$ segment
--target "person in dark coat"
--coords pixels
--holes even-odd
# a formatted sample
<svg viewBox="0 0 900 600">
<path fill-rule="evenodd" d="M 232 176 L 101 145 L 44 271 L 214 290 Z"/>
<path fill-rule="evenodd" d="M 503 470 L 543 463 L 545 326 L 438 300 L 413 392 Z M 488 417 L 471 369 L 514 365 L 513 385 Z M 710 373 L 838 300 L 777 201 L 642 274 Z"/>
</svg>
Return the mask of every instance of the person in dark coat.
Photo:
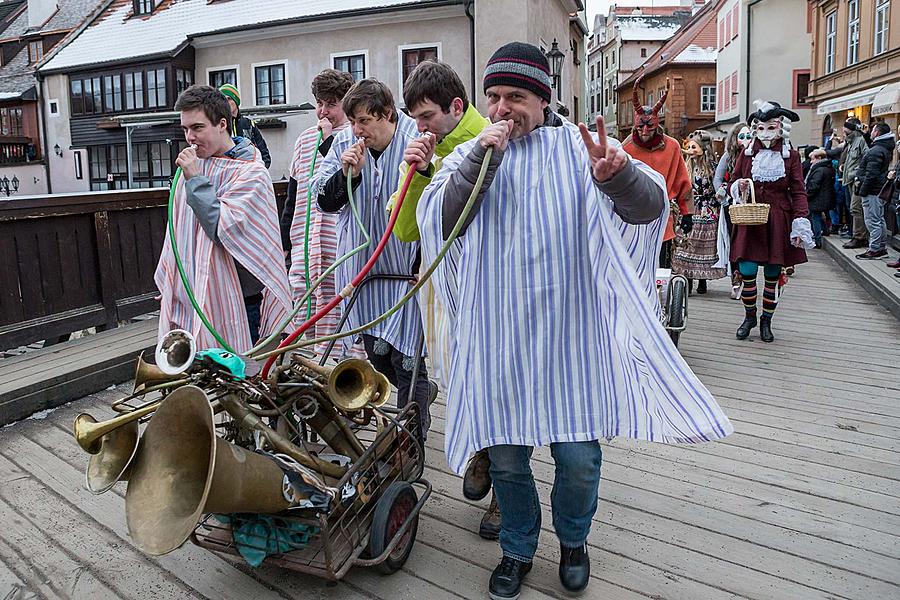
<svg viewBox="0 0 900 600">
<path fill-rule="evenodd" d="M 805 180 L 805 186 L 816 248 L 822 248 L 822 236 L 826 226 L 826 218 L 825 214 L 836 206 L 835 173 L 833 166 L 824 149 L 814 149 L 810 155 L 811 165 Z"/>
<path fill-rule="evenodd" d="M 806 253 L 802 246 L 802 232 L 812 230 L 807 216 L 809 212 L 799 153 L 791 147 L 789 137 L 790 123 L 800 120 L 798 115 L 774 102 L 757 102 L 757 111 L 749 115 L 754 141 L 738 158 L 735 168 L 735 181 L 729 190 L 736 203 L 742 203 L 752 184 L 754 189 L 756 201 L 770 205 L 767 224 L 758 225 L 736 225 L 731 251 L 731 260 L 737 262 L 743 279 L 742 299 L 745 310 L 745 318 L 735 334 L 738 339 L 746 339 L 754 327 L 759 323 L 761 340 L 765 342 L 775 341 L 770 325 L 777 305 L 778 287 L 782 268 L 807 262 Z M 757 276 L 760 266 L 764 271 L 765 283 L 762 306 L 763 315 L 757 321 Z"/>
<path fill-rule="evenodd" d="M 872 129 L 873 143 L 861 160 L 857 176 L 859 180 L 859 194 L 862 198 L 865 224 L 869 232 L 869 246 L 867 251 L 856 256 L 860 259 L 876 259 L 886 256 L 887 227 L 884 215 L 884 204 L 878 194 L 886 182 L 895 142 L 895 137 L 887 123 L 878 121 Z"/>
<path fill-rule="evenodd" d="M 231 84 L 223 84 L 219 89 L 227 99 L 232 113 L 232 135 L 235 137 L 244 137 L 250 140 L 259 151 L 264 164 L 267 169 L 271 166 L 271 156 L 264 138 L 254 122 L 250 119 L 242 115 L 240 111 L 241 97 L 236 87 Z M 278 208 L 280 214 L 282 206 Z"/>
<path fill-rule="evenodd" d="M 817 148 L 816 146 L 810 146 L 812 145 L 803 147 L 803 156 L 804 158 L 801 164 L 804 181 L 809 172 L 810 168 L 812 164 L 811 155 Z"/>
</svg>

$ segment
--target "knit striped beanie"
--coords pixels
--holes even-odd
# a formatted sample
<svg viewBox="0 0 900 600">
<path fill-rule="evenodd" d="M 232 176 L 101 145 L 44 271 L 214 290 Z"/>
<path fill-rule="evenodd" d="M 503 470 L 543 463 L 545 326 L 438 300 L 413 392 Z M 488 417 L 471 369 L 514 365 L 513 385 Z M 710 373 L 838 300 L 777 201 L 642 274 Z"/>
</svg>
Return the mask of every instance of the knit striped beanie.
<svg viewBox="0 0 900 600">
<path fill-rule="evenodd" d="M 523 42 L 511 42 L 498 49 L 487 63 L 484 76 L 483 87 L 486 94 L 488 88 L 498 85 L 506 85 L 525 89 L 530 91 L 549 103 L 551 99 L 551 80 L 549 63 L 547 58 L 538 47 Z"/>
<path fill-rule="evenodd" d="M 241 102 L 240 95 L 238 90 L 233 84 L 226 83 L 218 88 L 220 92 L 228 98 L 232 99 L 239 108 Z"/>
</svg>

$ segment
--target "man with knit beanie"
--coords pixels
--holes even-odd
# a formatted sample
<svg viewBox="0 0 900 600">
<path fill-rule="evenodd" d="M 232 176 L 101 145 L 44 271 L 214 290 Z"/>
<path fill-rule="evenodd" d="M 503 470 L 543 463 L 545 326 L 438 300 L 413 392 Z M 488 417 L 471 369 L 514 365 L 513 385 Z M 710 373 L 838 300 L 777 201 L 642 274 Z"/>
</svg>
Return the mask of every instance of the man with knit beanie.
<svg viewBox="0 0 900 600">
<path fill-rule="evenodd" d="M 868 146 L 860 129 L 860 121 L 855 118 L 850 118 L 844 123 L 843 130 L 845 138 L 844 149 L 841 156 L 839 168 L 843 185 L 847 187 L 851 195 L 850 210 L 852 220 L 851 239 L 842 246 L 846 249 L 864 248 L 868 246 L 869 234 L 865 224 L 862 196 L 858 193 L 859 182 L 857 177 L 861 160 L 868 149 Z"/>
<path fill-rule="evenodd" d="M 432 275 L 434 289 L 455 324 L 448 334 L 447 394 L 445 450 L 451 468 L 461 475 L 469 456 L 487 447 L 491 478 L 502 516 L 499 539 L 503 557 L 489 579 L 492 600 L 516 600 L 537 549 L 542 509 L 529 463 L 535 446 L 549 446 L 556 474 L 550 500 L 554 528 L 560 543 L 559 578 L 569 592 L 584 591 L 590 579 L 588 540 L 598 503 L 601 459 L 600 439 L 618 436 L 665 442 L 696 442 L 722 438 L 733 430 L 718 405 L 682 359 L 660 323 L 653 279 L 668 211 L 663 178 L 647 166 L 630 158 L 616 141 L 606 139 L 604 119 L 597 118 L 597 136 L 550 111 L 551 81 L 547 57 L 534 45 L 515 42 L 498 49 L 487 63 L 483 83 L 490 121 L 478 137 L 457 146 L 445 159 L 418 201 L 417 216 L 424 264 L 431 263 L 461 219 L 457 252 Z M 464 207 L 473 192 L 489 148 L 492 154 L 470 212 L 463 218 Z"/>
<path fill-rule="evenodd" d="M 254 122 L 250 119 L 241 115 L 240 109 L 241 101 L 240 94 L 236 86 L 226 83 L 219 87 L 219 91 L 225 96 L 228 101 L 232 116 L 231 131 L 233 137 L 243 137 L 249 139 L 260 152 L 265 167 L 269 168 L 271 164 L 271 157 L 265 141 L 261 133 Z"/>
</svg>

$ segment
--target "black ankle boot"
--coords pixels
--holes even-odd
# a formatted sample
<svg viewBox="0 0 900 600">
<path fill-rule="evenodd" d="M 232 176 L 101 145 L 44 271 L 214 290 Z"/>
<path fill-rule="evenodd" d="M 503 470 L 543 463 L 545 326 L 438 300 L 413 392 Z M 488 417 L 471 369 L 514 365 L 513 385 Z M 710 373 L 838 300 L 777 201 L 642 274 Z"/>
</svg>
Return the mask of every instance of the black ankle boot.
<svg viewBox="0 0 900 600">
<path fill-rule="evenodd" d="M 510 557 L 504 556 L 499 564 L 494 570 L 491 576 L 489 584 L 489 595 L 492 600 L 516 600 L 519 596 L 522 582 L 526 574 L 531 570 L 532 564 L 519 561 Z"/>
<path fill-rule="evenodd" d="M 764 342 L 773 342 L 775 338 L 772 332 L 771 325 L 771 317 L 761 316 L 759 327 L 760 327 L 760 339 Z"/>
<path fill-rule="evenodd" d="M 707 280 L 703 279 L 699 279 L 701 280 L 698 280 L 697 290 L 698 294 L 706 294 L 707 292 Z"/>
<path fill-rule="evenodd" d="M 586 544 L 575 548 L 568 548 L 561 545 L 560 550 L 561 556 L 559 568 L 559 574 L 560 580 L 563 586 L 567 591 L 575 593 L 583 591 L 587 587 L 590 576 L 590 564 Z"/>
<path fill-rule="evenodd" d="M 757 326 L 757 318 L 755 314 L 751 315 L 747 315 L 742 323 L 736 331 L 736 335 L 737 339 L 742 340 L 746 339 L 749 335 L 752 329 Z"/>
</svg>

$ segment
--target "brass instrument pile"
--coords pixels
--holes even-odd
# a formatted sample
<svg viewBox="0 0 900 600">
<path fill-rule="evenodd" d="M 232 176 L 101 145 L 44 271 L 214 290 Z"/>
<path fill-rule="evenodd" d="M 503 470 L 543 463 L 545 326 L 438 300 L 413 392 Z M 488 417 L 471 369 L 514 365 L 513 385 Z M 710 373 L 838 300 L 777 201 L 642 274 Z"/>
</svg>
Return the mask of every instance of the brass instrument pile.
<svg viewBox="0 0 900 600">
<path fill-rule="evenodd" d="M 133 394 L 112 404 L 119 415 L 102 423 L 83 413 L 74 420 L 74 434 L 78 444 L 90 455 L 85 484 L 93 494 L 108 491 L 119 481 L 127 481 L 126 510 L 128 530 L 136 546 L 150 555 L 161 555 L 181 547 L 205 513 L 277 513 L 297 506 L 281 463 L 294 461 L 314 489 L 336 491 L 337 503 L 354 493 L 337 490 L 349 468 L 365 451 L 351 424 L 369 425 L 392 392 L 387 379 L 364 360 L 350 359 L 328 368 L 295 352 L 263 382 L 258 375 L 243 376 L 243 362 L 239 373 L 215 357 L 196 352 L 192 336 L 177 329 L 159 341 L 155 366 L 138 357 Z M 312 431 L 325 443 L 313 446 L 307 440 Z M 266 454 L 281 456 L 278 462 Z M 147 422 L 141 434 L 140 422 Z"/>
</svg>

